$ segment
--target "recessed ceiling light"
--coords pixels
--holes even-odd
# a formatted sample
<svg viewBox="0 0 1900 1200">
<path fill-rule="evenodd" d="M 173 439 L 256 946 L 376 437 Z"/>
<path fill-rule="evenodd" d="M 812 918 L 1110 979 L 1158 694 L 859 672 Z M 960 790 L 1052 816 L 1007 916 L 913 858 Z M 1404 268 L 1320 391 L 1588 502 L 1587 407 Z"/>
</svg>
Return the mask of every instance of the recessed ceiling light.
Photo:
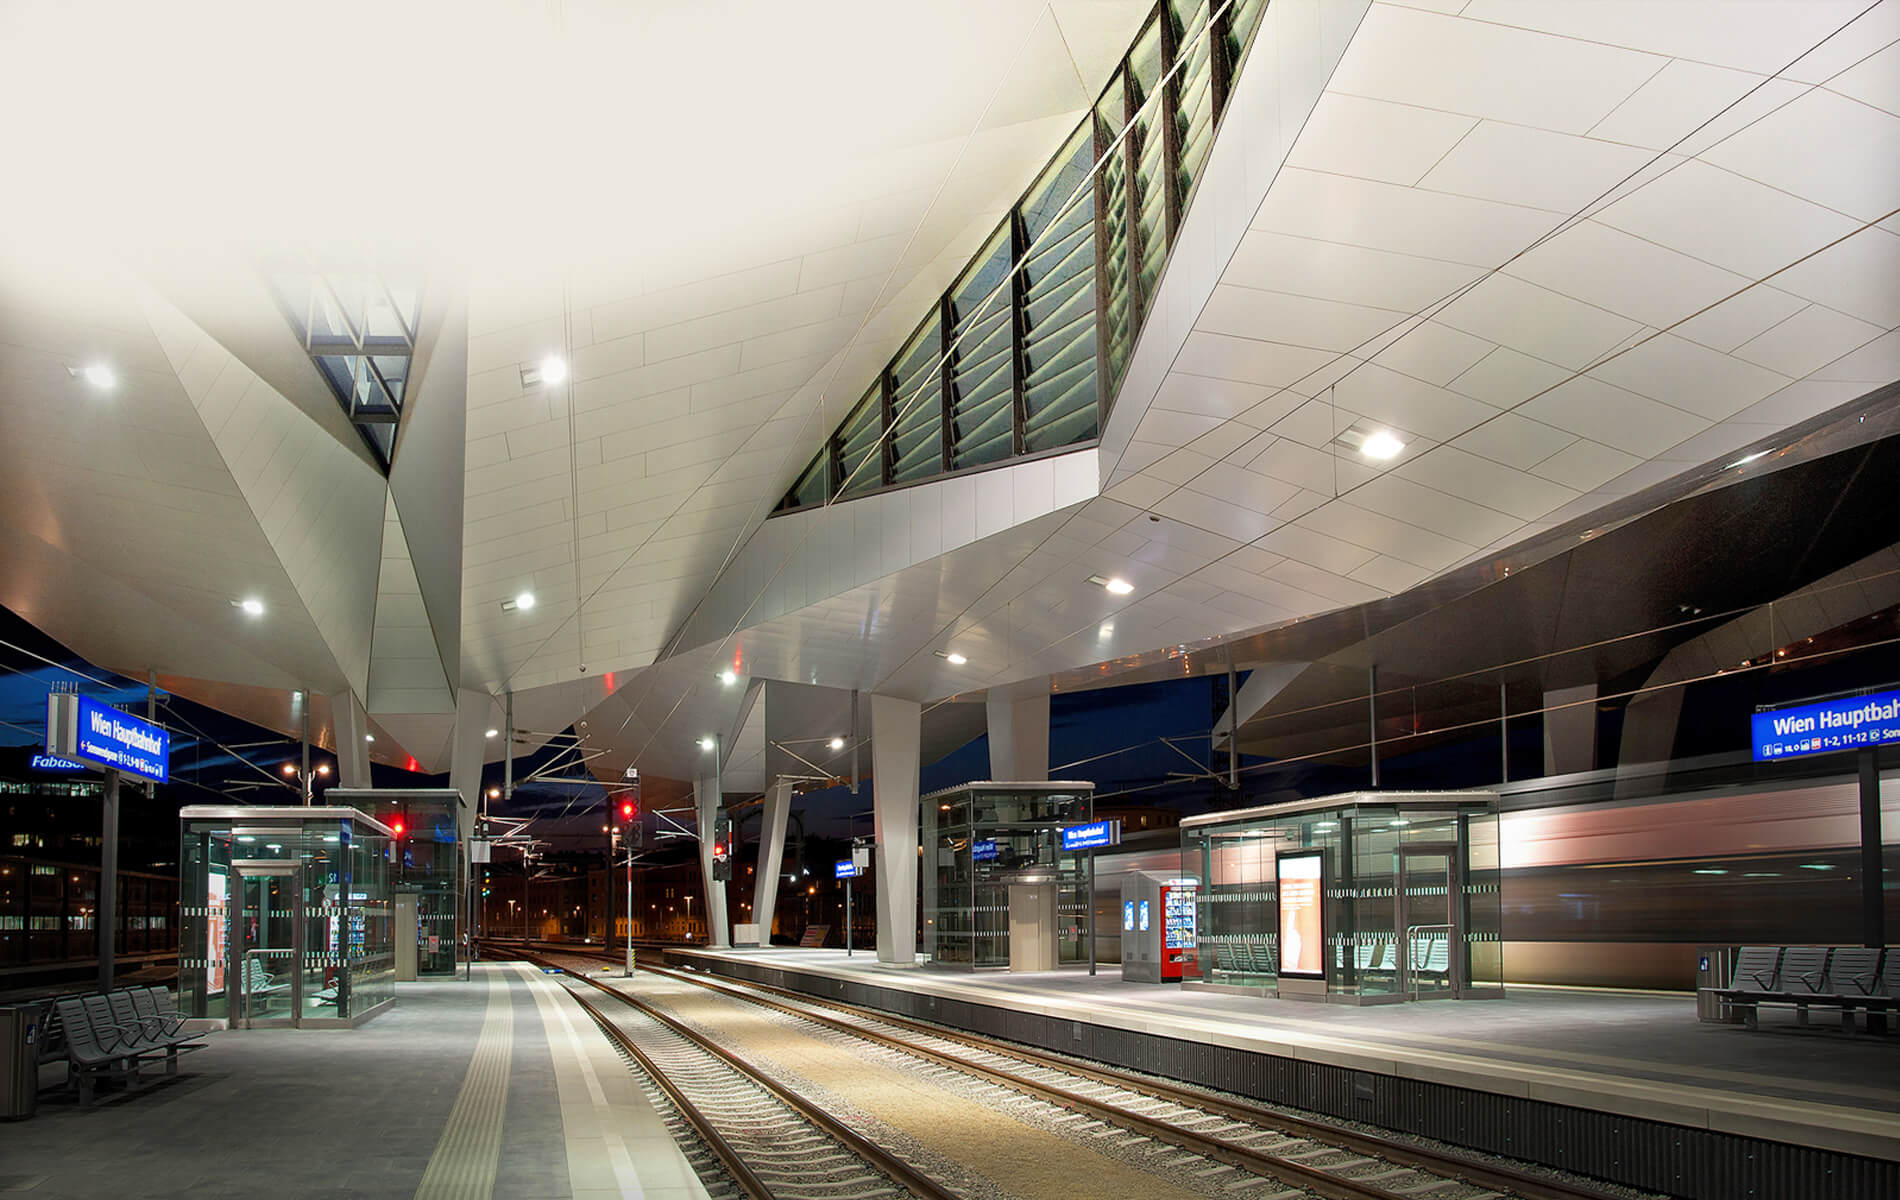
<svg viewBox="0 0 1900 1200">
<path fill-rule="evenodd" d="M 939 657 L 944 659 L 953 665 L 963 665 L 967 663 L 967 658 L 963 655 L 954 651 L 948 652 L 940 650 L 932 652 Z"/>
<path fill-rule="evenodd" d="M 1098 631 L 1098 637 L 1104 639 L 1112 636 L 1115 631 L 1114 623 L 1110 622 L 1102 625 Z"/>
<path fill-rule="evenodd" d="M 523 591 L 516 596 L 512 602 L 515 609 L 525 611 L 533 609 L 537 602 L 533 592 Z"/>
<path fill-rule="evenodd" d="M 266 611 L 262 601 L 254 597 L 248 597 L 237 603 L 242 611 L 251 616 L 260 616 Z"/>
<path fill-rule="evenodd" d="M 1105 577 L 1099 574 L 1089 576 L 1087 581 L 1091 583 L 1104 588 L 1112 594 L 1125 595 L 1132 593 L 1135 585 L 1120 577 Z"/>
<path fill-rule="evenodd" d="M 491 728 L 485 731 L 485 738 L 491 739 L 497 737 L 499 733 L 498 729 Z"/>
<path fill-rule="evenodd" d="M 841 736 L 834 736 L 829 740 L 828 745 L 831 750 L 835 751 L 842 750 L 846 745 L 845 739 Z"/>
<path fill-rule="evenodd" d="M 99 389 L 112 389 L 117 383 L 116 374 L 112 368 L 104 364 L 91 364 L 80 369 L 79 374 L 90 384 Z"/>
<path fill-rule="evenodd" d="M 540 383 L 557 386 L 568 378 L 568 366 L 564 359 L 558 356 L 550 356 L 541 360 L 538 368 Z"/>
<path fill-rule="evenodd" d="M 698 740 L 698 747 L 704 751 L 713 749 L 715 742 L 711 736 L 704 736 Z"/>
<path fill-rule="evenodd" d="M 1379 429 L 1366 437 L 1359 447 L 1360 453 L 1365 457 L 1377 460 L 1389 460 L 1397 456 L 1405 447 L 1405 443 L 1389 431 Z"/>
<path fill-rule="evenodd" d="M 733 669 L 728 668 L 723 670 L 719 674 L 719 679 L 721 683 L 728 686 L 736 682 L 737 676 Z"/>
<path fill-rule="evenodd" d="M 373 743 L 375 739 L 374 735 L 366 733 L 364 739 L 366 743 Z"/>
</svg>

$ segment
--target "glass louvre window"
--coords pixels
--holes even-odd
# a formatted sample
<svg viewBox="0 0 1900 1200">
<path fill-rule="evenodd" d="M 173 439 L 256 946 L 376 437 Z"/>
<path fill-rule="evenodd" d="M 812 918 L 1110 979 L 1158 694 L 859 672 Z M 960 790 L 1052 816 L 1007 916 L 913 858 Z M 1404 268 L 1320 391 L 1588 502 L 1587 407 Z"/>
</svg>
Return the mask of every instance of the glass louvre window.
<svg viewBox="0 0 1900 1200">
<path fill-rule="evenodd" d="M 828 498 L 827 477 L 827 453 L 821 453 L 807 467 L 780 506 L 782 510 L 820 505 Z"/>
<path fill-rule="evenodd" d="M 1236 74 L 1267 7 L 1267 0 L 1233 0 L 1226 13 L 1225 35 L 1222 39 L 1222 51 L 1226 60 L 1226 76 L 1231 80 Z"/>
<path fill-rule="evenodd" d="M 900 353 L 891 371 L 892 411 L 891 455 L 893 483 L 907 483 L 937 475 L 943 472 L 942 340 L 939 320 L 934 317 L 923 326 Z"/>
<path fill-rule="evenodd" d="M 1101 98 L 948 295 L 940 296 L 921 327 L 887 368 L 880 382 L 888 399 L 887 448 L 878 464 L 885 484 L 908 484 L 1093 439 L 1125 370 L 1176 232 L 1211 153 L 1213 134 L 1267 8 L 1267 0 L 1159 0 Z M 780 502 L 779 512 L 825 502 L 839 491 L 844 457 L 863 453 L 869 415 L 860 406 Z M 334 329 L 384 335 L 364 300 L 351 291 L 323 310 Z M 384 287 L 397 312 L 414 314 L 414 296 Z M 1072 213 L 1062 210 L 1095 159 L 1099 160 Z M 396 373 L 374 352 L 381 379 L 399 391 Z M 850 495 L 870 488 L 868 469 L 851 482 Z"/>
<path fill-rule="evenodd" d="M 852 497 L 874 490 L 883 484 L 882 447 L 883 417 L 881 387 L 874 386 L 847 417 L 837 434 L 835 449 L 840 497 Z"/>
<path fill-rule="evenodd" d="M 950 466 L 953 470 L 999 461 L 1014 453 L 1011 299 L 1007 285 L 1011 263 L 1008 227 L 995 234 L 951 293 L 951 316 L 953 323 L 949 416 L 951 424 Z"/>
<path fill-rule="evenodd" d="M 1170 5 L 1175 34 L 1176 60 L 1180 65 L 1174 84 L 1177 100 L 1173 116 L 1178 154 L 1175 181 L 1177 202 L 1184 207 L 1193 190 L 1211 147 L 1214 123 L 1213 72 L 1213 40 L 1207 29 L 1212 0 L 1178 0 Z"/>
<path fill-rule="evenodd" d="M 1132 347 L 1133 327 L 1129 285 L 1129 239 L 1126 146 L 1115 142 L 1125 126 L 1124 75 L 1116 73 L 1095 113 L 1099 146 L 1114 147 L 1104 158 L 1097 187 L 1102 227 L 1098 236 L 1103 263 L 1104 289 L 1100 336 L 1104 339 L 1110 388 L 1118 381 Z"/>
<path fill-rule="evenodd" d="M 1021 209 L 1027 251 L 1021 273 L 1024 382 L 1024 451 L 1032 453 L 1095 437 L 1098 431 L 1097 346 L 1095 323 L 1095 205 L 1090 173 L 1093 162 L 1093 141 L 1086 123 L 1033 188 Z"/>
<path fill-rule="evenodd" d="M 1129 138 L 1133 162 L 1132 184 L 1135 200 L 1134 265 L 1137 326 L 1146 312 L 1166 256 L 1169 235 L 1168 214 L 1167 126 L 1172 119 L 1164 98 L 1156 99 L 1164 73 L 1162 34 L 1159 22 L 1151 20 L 1131 51 L 1128 62 L 1132 129 Z"/>
<path fill-rule="evenodd" d="M 271 283 L 287 316 L 298 330 L 307 354 L 385 470 L 390 465 L 412 357 L 419 306 L 419 290 L 412 286 L 392 286 L 374 274 L 312 270 L 282 270 L 271 274 Z"/>
</svg>

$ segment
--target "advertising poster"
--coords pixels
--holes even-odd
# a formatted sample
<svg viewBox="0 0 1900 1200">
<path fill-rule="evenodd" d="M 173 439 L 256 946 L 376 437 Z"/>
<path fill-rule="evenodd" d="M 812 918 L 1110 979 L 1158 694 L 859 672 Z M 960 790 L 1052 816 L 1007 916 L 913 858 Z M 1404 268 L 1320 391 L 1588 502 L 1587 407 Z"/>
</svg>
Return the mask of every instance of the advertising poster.
<svg viewBox="0 0 1900 1200">
<path fill-rule="evenodd" d="M 1308 851 L 1278 855 L 1279 932 L 1281 951 L 1280 975 L 1319 979 L 1325 977 L 1322 876 L 1323 852 Z"/>
<path fill-rule="evenodd" d="M 207 939 L 206 950 L 208 978 L 207 995 L 218 995 L 224 991 L 227 954 L 226 938 L 227 910 L 227 875 L 214 869 L 207 877 Z"/>
</svg>

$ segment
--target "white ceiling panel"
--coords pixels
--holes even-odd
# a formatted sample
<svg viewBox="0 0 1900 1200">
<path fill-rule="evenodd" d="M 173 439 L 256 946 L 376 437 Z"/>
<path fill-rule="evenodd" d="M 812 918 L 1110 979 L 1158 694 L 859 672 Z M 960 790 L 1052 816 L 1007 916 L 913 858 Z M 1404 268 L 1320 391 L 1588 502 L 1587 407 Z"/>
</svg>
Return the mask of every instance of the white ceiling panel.
<svg viewBox="0 0 1900 1200">
<path fill-rule="evenodd" d="M 1710 420 L 1726 418 L 1785 386 L 1790 379 L 1755 365 L 1668 334 L 1658 334 L 1592 370 L 1592 376 Z"/>
<path fill-rule="evenodd" d="M 1775 277 L 1775 286 L 1794 294 L 1888 329 L 1900 326 L 1900 236 L 1872 226 L 1795 264 Z"/>
<path fill-rule="evenodd" d="M 1651 155 L 1637 148 L 1500 121 L 1484 121 L 1476 126 L 1417 182 L 1425 188 L 1562 213 L 1577 211 L 1645 164 Z"/>
<path fill-rule="evenodd" d="M 1666 327 L 1746 289 L 1753 280 L 1593 221 L 1582 221 L 1536 246 L 1505 268 L 1509 274 L 1656 328 Z"/>
<path fill-rule="evenodd" d="M 1734 20 L 1734 6 L 1725 0 L 1675 0 L 1662 6 L 1634 0 L 1474 0 L 1462 10 L 1472 20 L 1490 21 L 1677 58 L 1683 58 L 1760 73 L 1771 73 L 1790 61 L 1792 47 L 1805 47 L 1831 34 L 1866 6 L 1856 0 L 1751 0 L 1751 20 Z"/>
<path fill-rule="evenodd" d="M 1673 444 L 1706 428 L 1708 422 L 1688 412 L 1652 400 L 1590 376 L 1579 376 L 1521 405 L 1517 411 L 1528 418 L 1637 455 Z"/>
<path fill-rule="evenodd" d="M 1282 171 L 1254 220 L 1254 229 L 1347 244 L 1385 252 L 1488 268 L 1496 266 L 1559 223 L 1557 217 L 1546 211 L 1352 178 L 1288 168 Z"/>
<path fill-rule="evenodd" d="M 1409 185 L 1417 183 L 1474 127 L 1474 119 L 1428 109 L 1333 92 L 1321 97 L 1287 163 L 1305 169 Z"/>
<path fill-rule="evenodd" d="M 1436 319 L 1453 328 L 1576 371 L 1599 359 L 1642 327 L 1637 321 L 1504 274 L 1493 274 L 1441 310 Z"/>
<path fill-rule="evenodd" d="M 1329 90 L 1579 134 L 1588 131 L 1666 63 L 1664 58 L 1605 45 L 1598 40 L 1541 34 L 1517 25 L 1456 18 L 1375 4 L 1354 39 L 1351 53 L 1330 81 Z M 1499 63 L 1510 63 L 1508 70 L 1483 69 Z M 1552 87 L 1549 81 L 1561 79 L 1565 86 Z"/>
<path fill-rule="evenodd" d="M 1532 468 L 1532 474 L 1548 479 L 1579 492 L 1589 492 L 1641 465 L 1643 461 L 1640 457 L 1587 439 L 1578 439 Z"/>
<path fill-rule="evenodd" d="M 1294 236 L 1255 228 L 1246 232 L 1223 276 L 1230 283 L 1267 290 L 1294 291 L 1321 299 L 1413 312 L 1432 304 L 1478 277 L 1479 269 L 1468 264 L 1419 257 L 1311 237 Z"/>
<path fill-rule="evenodd" d="M 1709 164 L 1687 161 L 1598 213 L 1592 219 L 1757 280 L 1856 230 L 1857 223 L 1842 214 Z"/>
<path fill-rule="evenodd" d="M 1719 167 L 1864 221 L 1879 219 L 1891 213 L 1900 190 L 1900 115 L 1819 88 L 1797 97 L 1705 152 L 1702 158 Z M 1900 92 L 1900 81 L 1889 80 L 1889 87 Z"/>
</svg>

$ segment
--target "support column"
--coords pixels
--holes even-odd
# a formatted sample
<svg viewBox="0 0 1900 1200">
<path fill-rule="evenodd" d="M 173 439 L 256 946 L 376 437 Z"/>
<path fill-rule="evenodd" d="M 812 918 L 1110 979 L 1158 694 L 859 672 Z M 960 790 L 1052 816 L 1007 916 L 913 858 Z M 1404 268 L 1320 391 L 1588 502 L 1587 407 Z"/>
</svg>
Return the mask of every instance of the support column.
<svg viewBox="0 0 1900 1200">
<path fill-rule="evenodd" d="M 873 807 L 876 857 L 877 947 L 879 963 L 909 967 L 916 964 L 917 928 L 919 754 L 922 707 L 916 702 L 875 694 L 871 698 L 873 765 Z"/>
<path fill-rule="evenodd" d="M 986 701 L 990 762 L 990 779 L 1002 781 L 1046 781 L 1049 777 L 1049 734 L 1050 696 L 1046 694 L 1018 699 L 991 699 Z"/>
<path fill-rule="evenodd" d="M 759 929 L 760 946 L 771 946 L 771 931 L 780 884 L 783 848 L 793 790 L 792 780 L 774 779 L 764 795 L 759 861 L 756 868 L 755 893 L 752 912 Z"/>
<path fill-rule="evenodd" d="M 713 761 L 701 768 L 701 772 L 695 783 L 699 854 L 705 891 L 705 911 L 710 947 L 727 948 L 731 943 L 726 900 L 727 884 L 713 879 L 713 834 L 717 812 L 723 801 L 720 760 L 723 747 L 716 741 L 714 748 L 703 756 Z"/>
<path fill-rule="evenodd" d="M 456 693 L 456 718 L 451 745 L 450 770 L 450 786 L 461 794 L 462 803 L 458 815 L 458 834 L 464 842 L 472 835 L 476 813 L 480 812 L 483 767 L 486 747 L 485 739 L 494 699 L 485 692 L 461 690 Z"/>
<path fill-rule="evenodd" d="M 1597 685 L 1592 684 L 1544 692 L 1544 772 L 1547 776 L 1591 771 L 1597 768 Z"/>
<path fill-rule="evenodd" d="M 1857 751 L 1860 845 L 1863 909 L 1862 923 L 1863 945 L 1875 948 L 1886 945 L 1882 813 L 1877 749 L 1869 747 Z"/>
<path fill-rule="evenodd" d="M 367 788 L 373 786 L 367 744 L 368 722 L 363 703 L 353 692 L 331 694 L 328 698 L 336 747 L 338 776 L 335 786 L 346 788 Z"/>
</svg>

